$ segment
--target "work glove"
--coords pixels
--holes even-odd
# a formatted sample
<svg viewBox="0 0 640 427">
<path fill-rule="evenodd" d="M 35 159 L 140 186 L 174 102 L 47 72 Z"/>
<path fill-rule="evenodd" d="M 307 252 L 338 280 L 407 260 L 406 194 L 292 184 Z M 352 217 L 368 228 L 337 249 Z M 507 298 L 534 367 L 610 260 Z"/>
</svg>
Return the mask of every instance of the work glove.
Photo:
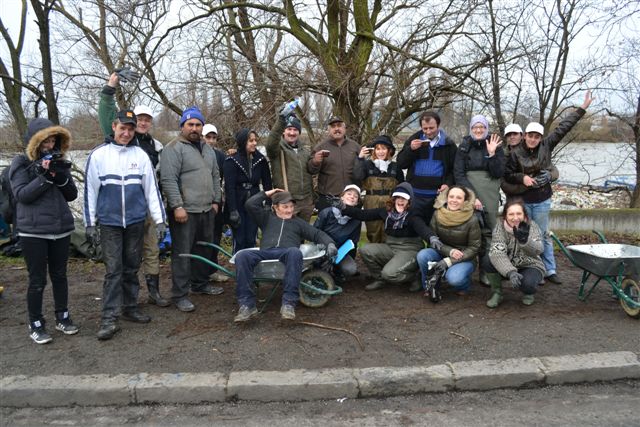
<svg viewBox="0 0 640 427">
<path fill-rule="evenodd" d="M 123 68 L 118 68 L 114 70 L 121 82 L 122 81 L 132 83 L 136 83 L 140 78 L 140 74 L 129 67 L 121 67 Z"/>
<path fill-rule="evenodd" d="M 333 258 L 337 255 L 338 251 L 338 250 L 335 244 L 333 243 L 329 243 L 327 246 L 326 250 L 326 254 L 328 258 Z"/>
<path fill-rule="evenodd" d="M 537 175 L 535 179 L 536 185 L 533 187 L 537 188 L 542 187 L 550 183 L 551 181 L 551 175 L 549 171 L 547 170 L 542 170 L 539 175 Z"/>
<path fill-rule="evenodd" d="M 160 223 L 156 225 L 156 230 L 158 242 L 159 243 L 163 241 L 165 237 L 166 233 L 166 226 L 164 223 Z"/>
<path fill-rule="evenodd" d="M 444 259 L 439 261 L 438 261 L 433 268 L 434 269 L 434 273 L 438 275 L 442 275 L 447 271 L 448 267 L 448 266 L 445 260 Z"/>
<path fill-rule="evenodd" d="M 100 245 L 100 241 L 98 231 L 96 227 L 94 226 L 88 226 L 85 231 L 85 235 L 86 239 L 90 245 L 91 246 L 96 247 Z"/>
<path fill-rule="evenodd" d="M 522 281 L 523 276 L 515 270 L 509 273 L 508 277 L 511 284 L 512 288 L 517 289 L 521 287 Z"/>
<path fill-rule="evenodd" d="M 236 228 L 240 227 L 241 223 L 241 218 L 238 211 L 234 210 L 230 212 L 229 217 L 229 223 L 232 228 Z"/>
<path fill-rule="evenodd" d="M 443 245 L 443 244 L 439 238 L 437 237 L 439 236 L 431 236 L 429 239 L 429 243 L 431 248 L 436 249 L 434 250 L 439 251 L 442 249 Z"/>
<path fill-rule="evenodd" d="M 530 226 L 529 224 L 525 222 L 521 222 L 516 229 L 514 226 L 513 229 L 514 236 L 520 244 L 526 244 L 526 243 L 528 239 L 530 230 Z"/>
</svg>

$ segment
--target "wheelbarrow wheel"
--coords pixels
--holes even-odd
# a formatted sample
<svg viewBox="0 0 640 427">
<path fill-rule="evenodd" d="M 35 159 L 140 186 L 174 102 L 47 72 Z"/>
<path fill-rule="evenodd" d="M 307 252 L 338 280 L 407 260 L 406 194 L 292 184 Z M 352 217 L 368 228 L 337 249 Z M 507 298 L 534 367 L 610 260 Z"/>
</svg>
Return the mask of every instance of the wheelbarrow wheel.
<svg viewBox="0 0 640 427">
<path fill-rule="evenodd" d="M 304 273 L 301 280 L 302 283 L 299 288 L 300 301 L 304 306 L 315 308 L 325 305 L 332 296 L 320 293 L 308 288 L 305 284 L 315 287 L 315 288 L 327 291 L 331 291 L 335 289 L 335 285 L 333 277 L 328 273 L 324 271 L 315 269 L 317 270 L 311 270 Z"/>
<path fill-rule="evenodd" d="M 638 304 L 640 304 L 640 286 L 638 282 L 629 277 L 627 277 L 622 281 L 621 286 L 621 290 L 626 296 L 630 298 Z M 634 307 L 630 305 L 621 297 L 619 300 L 622 307 L 626 314 L 634 318 L 640 319 L 640 306 Z"/>
</svg>

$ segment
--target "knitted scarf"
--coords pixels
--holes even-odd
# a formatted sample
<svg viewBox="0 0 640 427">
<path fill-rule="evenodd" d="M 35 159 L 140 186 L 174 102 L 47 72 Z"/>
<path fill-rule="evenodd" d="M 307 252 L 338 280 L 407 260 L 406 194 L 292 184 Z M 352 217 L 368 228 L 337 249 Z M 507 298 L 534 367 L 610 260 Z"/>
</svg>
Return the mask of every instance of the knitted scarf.
<svg viewBox="0 0 640 427">
<path fill-rule="evenodd" d="M 387 218 L 385 222 L 385 228 L 389 228 L 388 225 L 391 224 L 391 229 L 402 229 L 408 215 L 408 211 L 406 210 L 402 212 L 398 212 L 394 209 L 388 213 Z"/>
</svg>

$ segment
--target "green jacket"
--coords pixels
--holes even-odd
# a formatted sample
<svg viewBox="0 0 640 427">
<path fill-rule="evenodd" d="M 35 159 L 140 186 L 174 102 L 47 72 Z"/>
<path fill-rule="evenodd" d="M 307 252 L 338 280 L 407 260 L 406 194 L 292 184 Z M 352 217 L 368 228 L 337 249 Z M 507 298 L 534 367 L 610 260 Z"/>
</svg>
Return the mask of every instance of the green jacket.
<svg viewBox="0 0 640 427">
<path fill-rule="evenodd" d="M 312 176 L 307 170 L 307 161 L 310 156 L 310 150 L 298 141 L 298 149 L 294 148 L 290 145 L 282 138 L 282 134 L 285 128 L 285 124 L 284 120 L 280 116 L 272 128 L 266 143 L 266 150 L 270 163 L 273 187 L 283 189 L 287 188 L 295 200 L 301 200 L 313 196 L 313 185 Z M 283 172 L 282 163 L 283 157 L 285 166 L 288 187 L 286 187 Z"/>
</svg>

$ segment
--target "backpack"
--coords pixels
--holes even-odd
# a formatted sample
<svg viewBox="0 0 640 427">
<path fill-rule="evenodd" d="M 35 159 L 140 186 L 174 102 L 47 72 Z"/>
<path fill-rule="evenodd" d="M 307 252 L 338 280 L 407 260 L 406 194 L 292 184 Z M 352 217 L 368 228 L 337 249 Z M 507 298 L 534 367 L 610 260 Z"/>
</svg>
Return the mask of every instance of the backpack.
<svg viewBox="0 0 640 427">
<path fill-rule="evenodd" d="M 13 224 L 15 209 L 15 200 L 13 196 L 9 179 L 9 175 L 10 165 L 5 167 L 0 176 L 0 214 L 7 224 Z"/>
</svg>

